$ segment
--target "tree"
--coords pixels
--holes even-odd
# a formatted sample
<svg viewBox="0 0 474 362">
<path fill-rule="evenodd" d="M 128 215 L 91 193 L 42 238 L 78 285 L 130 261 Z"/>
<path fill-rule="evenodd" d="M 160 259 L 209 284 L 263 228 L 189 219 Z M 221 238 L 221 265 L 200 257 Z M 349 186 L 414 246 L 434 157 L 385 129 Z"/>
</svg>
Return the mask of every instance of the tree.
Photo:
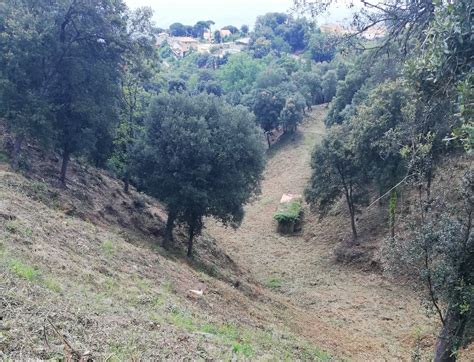
<svg viewBox="0 0 474 362">
<path fill-rule="evenodd" d="M 244 24 L 244 25 L 241 26 L 240 30 L 242 34 L 247 35 L 249 31 L 249 26 Z"/>
<path fill-rule="evenodd" d="M 228 30 L 232 33 L 230 34 L 237 34 L 239 31 L 240 30 L 236 27 L 232 25 L 228 25 L 222 28 L 224 30 Z"/>
<path fill-rule="evenodd" d="M 258 90 L 255 98 L 253 107 L 253 111 L 256 117 L 258 123 L 266 133 L 276 128 L 279 124 L 279 120 L 280 114 L 284 107 L 285 103 L 285 98 L 281 97 L 276 91 L 267 89 Z"/>
<path fill-rule="evenodd" d="M 285 28 L 284 37 L 285 41 L 289 44 L 293 52 L 299 51 L 305 49 L 307 45 L 307 34 L 309 33 L 310 27 L 306 19 L 302 18 L 290 22 L 286 30 Z"/>
<path fill-rule="evenodd" d="M 229 57 L 229 61 L 219 69 L 218 76 L 221 80 L 223 89 L 227 92 L 236 91 L 236 92 L 245 93 L 249 92 L 252 87 L 255 80 L 260 72 L 264 69 L 265 65 L 261 61 L 254 59 L 246 53 L 239 53 Z"/>
<path fill-rule="evenodd" d="M 174 36 L 187 36 L 191 34 L 186 26 L 180 23 L 174 23 L 170 25 L 169 30 L 171 35 Z"/>
<path fill-rule="evenodd" d="M 151 20 L 153 13 L 150 8 L 140 8 L 129 14 L 127 27 L 131 41 L 130 46 L 124 57 L 125 63 L 121 80 L 120 105 L 120 121 L 114 135 L 114 151 L 107 164 L 114 172 L 119 177 L 124 181 L 124 191 L 128 193 L 130 178 L 130 158 L 134 143 L 143 125 L 143 121 L 149 101 L 150 95 L 145 89 L 146 85 L 151 81 L 156 71 L 155 66 L 157 62 L 156 53 L 154 49 L 155 39 L 153 35 L 153 25 Z"/>
<path fill-rule="evenodd" d="M 272 42 L 264 37 L 259 37 L 254 40 L 252 40 L 250 44 L 250 48 L 253 52 L 254 57 L 259 59 L 264 57 L 268 55 L 271 52 L 272 48 Z"/>
<path fill-rule="evenodd" d="M 306 201 L 314 207 L 317 207 L 322 216 L 326 215 L 332 205 L 342 196 L 344 196 L 349 212 L 350 216 L 353 244 L 357 241 L 358 237 L 355 220 L 355 216 L 359 205 L 366 201 L 367 193 L 367 179 L 363 168 L 352 146 L 350 135 L 350 130 L 347 125 L 342 125 L 332 127 L 320 145 L 316 146 L 311 159 L 312 174 L 309 185 L 305 192 Z"/>
<path fill-rule="evenodd" d="M 286 100 L 285 106 L 282 110 L 279 118 L 285 132 L 290 132 L 292 133 L 296 131 L 298 125 L 303 119 L 303 114 L 301 109 L 297 105 L 295 100 L 291 98 Z"/>
<path fill-rule="evenodd" d="M 336 94 L 337 80 L 337 76 L 336 71 L 332 70 L 330 70 L 323 76 L 321 85 L 324 98 L 324 102 L 330 102 L 332 99 Z"/>
<path fill-rule="evenodd" d="M 160 96 L 152 103 L 142 138 L 134 156 L 135 176 L 139 185 L 147 192 L 156 197 L 166 205 L 168 216 L 164 246 L 168 247 L 172 239 L 172 232 L 176 222 L 187 226 L 189 234 L 188 245 L 188 257 L 192 254 L 193 240 L 202 230 L 204 217 L 212 216 L 229 225 L 238 225 L 243 217 L 243 204 L 257 191 L 264 165 L 264 153 L 252 115 L 243 106 L 233 107 L 212 96 L 204 95 L 193 97 L 182 95 Z"/>
<path fill-rule="evenodd" d="M 51 140 L 51 108 L 45 97 L 45 91 L 48 81 L 47 70 L 51 65 L 51 59 L 43 44 L 49 42 L 54 21 L 52 7 L 47 2 L 39 1 L 16 0 L 4 3 L 0 7 L 0 67 L 0 117 L 6 120 L 9 131 L 15 136 L 11 157 L 11 164 L 14 169 L 18 168 L 23 141 L 28 138 L 45 143 Z M 43 64 L 44 71 L 38 71 L 38 64 Z"/>
<path fill-rule="evenodd" d="M 334 57 L 336 53 L 336 47 L 337 39 L 332 35 L 322 32 L 319 30 L 314 33 L 311 36 L 308 47 L 312 59 L 317 62 L 321 62 L 325 61 L 327 62 L 331 61 Z"/>
<path fill-rule="evenodd" d="M 198 21 L 193 27 L 193 36 L 197 38 L 203 38 L 203 36 L 204 32 L 209 31 L 211 26 L 215 24 L 214 22 L 209 20 L 210 21 Z"/>
<path fill-rule="evenodd" d="M 65 186 L 67 169 L 70 158 L 74 153 L 89 150 L 94 147 L 99 131 L 111 133 L 118 116 L 118 97 L 120 90 L 120 70 L 128 39 L 126 17 L 126 6 L 120 1 L 101 0 L 96 2 L 78 1 L 63 4 L 58 10 L 53 37 L 48 45 L 48 49 L 54 62 L 54 67 L 51 71 L 48 97 L 53 109 L 55 143 L 62 155 L 60 182 Z"/>
<path fill-rule="evenodd" d="M 411 115 L 408 111 L 410 105 L 416 98 L 414 92 L 403 81 L 387 81 L 374 88 L 363 103 L 357 107 L 356 113 L 350 120 L 353 127 L 352 132 L 356 151 L 365 166 L 368 175 L 377 187 L 381 196 L 401 181 L 403 177 L 407 176 L 408 166 L 400 151 L 401 145 L 409 143 L 410 134 L 413 130 Z"/>
<path fill-rule="evenodd" d="M 442 325 L 436 344 L 434 361 L 456 361 L 458 350 L 472 338 L 474 294 L 474 235 L 473 231 L 474 203 L 474 173 L 469 169 L 464 175 L 460 184 L 450 183 L 451 191 L 443 190 L 429 205 L 422 198 L 415 204 L 419 211 L 414 215 L 407 232 L 387 241 L 386 256 L 391 272 L 394 276 L 408 276 L 413 280 L 423 299 L 432 306 Z M 435 204 L 441 212 L 433 212 Z M 451 175 L 457 173 L 453 167 Z"/>
<path fill-rule="evenodd" d="M 214 33 L 214 42 L 218 44 L 222 43 L 222 39 L 221 32 L 218 30 L 217 29 Z"/>
<path fill-rule="evenodd" d="M 281 84 L 289 80 L 288 74 L 283 68 L 277 67 L 269 67 L 259 73 L 255 81 L 255 87 L 259 89 L 264 89 L 268 88 L 277 87 Z"/>
</svg>

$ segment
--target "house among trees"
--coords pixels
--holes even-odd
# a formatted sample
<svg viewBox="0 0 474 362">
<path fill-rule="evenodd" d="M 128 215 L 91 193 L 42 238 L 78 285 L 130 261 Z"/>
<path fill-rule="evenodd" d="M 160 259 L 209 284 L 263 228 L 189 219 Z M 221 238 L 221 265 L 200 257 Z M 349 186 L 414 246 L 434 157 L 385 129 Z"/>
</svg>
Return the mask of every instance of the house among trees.
<svg viewBox="0 0 474 362">
<path fill-rule="evenodd" d="M 232 35 L 232 32 L 228 29 L 221 29 L 220 31 L 221 37 L 223 40 L 226 36 L 227 37 Z"/>
<path fill-rule="evenodd" d="M 168 43 L 175 56 L 179 58 L 182 58 L 188 54 L 192 50 L 198 50 L 198 40 L 191 37 L 172 37 L 168 39 Z"/>
<path fill-rule="evenodd" d="M 212 42 L 213 38 L 212 32 L 210 30 L 206 30 L 203 34 L 203 39 L 208 42 Z"/>
</svg>

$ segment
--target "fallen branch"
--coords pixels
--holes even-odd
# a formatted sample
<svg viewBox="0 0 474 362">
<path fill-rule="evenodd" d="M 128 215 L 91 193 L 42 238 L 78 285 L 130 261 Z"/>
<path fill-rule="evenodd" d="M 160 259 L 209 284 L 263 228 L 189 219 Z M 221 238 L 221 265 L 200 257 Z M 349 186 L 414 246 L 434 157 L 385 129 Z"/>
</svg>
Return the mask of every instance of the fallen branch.
<svg viewBox="0 0 474 362">
<path fill-rule="evenodd" d="M 59 338 L 60 338 L 64 345 L 65 355 L 66 361 L 81 361 L 83 360 L 80 353 L 75 350 L 67 340 L 59 331 L 48 317 L 47 320 L 53 329 L 53 330 Z"/>
</svg>

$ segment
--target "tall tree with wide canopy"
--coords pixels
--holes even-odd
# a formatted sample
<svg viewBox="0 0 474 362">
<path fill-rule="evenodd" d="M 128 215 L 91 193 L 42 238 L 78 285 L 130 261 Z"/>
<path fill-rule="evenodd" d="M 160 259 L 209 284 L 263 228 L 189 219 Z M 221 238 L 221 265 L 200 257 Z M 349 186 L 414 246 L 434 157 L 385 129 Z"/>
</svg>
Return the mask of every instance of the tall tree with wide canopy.
<svg viewBox="0 0 474 362">
<path fill-rule="evenodd" d="M 187 226 L 189 234 L 188 245 L 188 256 L 192 255 L 194 237 L 200 234 L 203 227 L 203 217 L 212 216 L 226 224 L 239 225 L 243 216 L 243 206 L 259 188 L 260 177 L 264 167 L 264 152 L 258 130 L 250 112 L 241 106 L 234 107 L 227 104 L 217 97 L 202 94 L 194 97 L 180 94 L 171 96 L 160 96 L 152 103 L 144 132 L 134 156 L 135 176 L 141 188 L 156 197 L 166 205 L 168 216 L 164 246 L 168 247 L 172 239 L 172 232 L 176 222 Z"/>
</svg>

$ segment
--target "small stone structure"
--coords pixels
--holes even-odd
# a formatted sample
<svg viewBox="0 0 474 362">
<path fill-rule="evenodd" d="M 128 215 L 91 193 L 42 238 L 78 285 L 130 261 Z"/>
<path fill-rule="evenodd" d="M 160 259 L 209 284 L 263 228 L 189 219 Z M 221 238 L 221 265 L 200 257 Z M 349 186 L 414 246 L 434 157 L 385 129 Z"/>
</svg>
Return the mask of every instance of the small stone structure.
<svg viewBox="0 0 474 362">
<path fill-rule="evenodd" d="M 278 222 L 278 227 L 277 231 L 282 234 L 293 234 L 301 229 L 302 205 L 302 195 L 288 194 L 283 194 L 280 200 L 280 203 L 277 211 L 274 215 L 274 219 Z"/>
</svg>

